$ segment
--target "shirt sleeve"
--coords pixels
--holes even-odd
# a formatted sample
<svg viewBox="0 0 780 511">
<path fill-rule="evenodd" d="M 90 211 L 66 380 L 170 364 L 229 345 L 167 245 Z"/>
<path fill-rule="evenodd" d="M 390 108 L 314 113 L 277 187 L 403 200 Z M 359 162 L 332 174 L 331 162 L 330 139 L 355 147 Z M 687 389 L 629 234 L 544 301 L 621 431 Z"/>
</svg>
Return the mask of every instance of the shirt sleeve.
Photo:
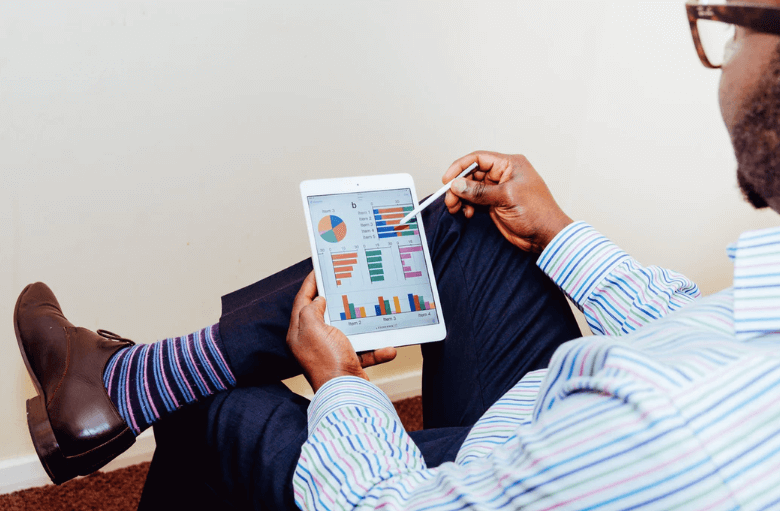
<svg viewBox="0 0 780 511">
<path fill-rule="evenodd" d="M 404 428 L 390 400 L 380 389 L 368 381 L 355 377 L 339 377 L 329 381 L 318 390 L 308 409 L 309 437 L 303 446 L 293 479 L 293 484 L 296 504 L 302 509 L 336 510 L 360 507 L 375 508 L 378 490 L 384 482 L 391 480 L 398 481 L 399 475 L 407 476 L 405 483 L 393 490 L 396 496 L 403 494 L 415 481 L 423 481 L 431 477 L 421 453 Z"/>
<path fill-rule="evenodd" d="M 537 264 L 566 294 L 584 314 L 593 333 L 604 335 L 620 335 L 633 331 L 682 307 L 700 296 L 700 292 L 696 284 L 679 273 L 656 266 L 644 267 L 592 227 L 584 222 L 575 222 L 562 230 L 552 241 L 539 257 Z"/>
<path fill-rule="evenodd" d="M 634 363 L 630 372 L 616 372 L 610 377 L 585 378 L 577 371 L 546 379 L 543 395 L 531 421 L 517 427 L 513 433 L 489 453 L 462 463 L 447 462 L 435 468 L 426 468 L 420 452 L 403 429 L 386 396 L 378 388 L 365 381 L 349 377 L 334 379 L 320 389 L 310 407 L 310 438 L 304 443 L 293 481 L 296 504 L 306 510 L 381 509 L 385 511 L 431 511 L 523 509 L 531 510 L 578 509 L 684 508 L 698 496 L 704 502 L 720 504 L 712 509 L 731 509 L 738 507 L 731 497 L 731 489 L 719 479 L 718 467 L 705 445 L 698 441 L 690 418 L 679 411 L 677 402 L 651 384 L 658 373 L 643 369 L 649 377 L 638 381 L 632 374 L 643 367 Z M 566 343 L 567 360 L 580 367 L 598 372 L 604 361 L 604 349 L 582 349 L 590 343 L 613 347 L 607 352 L 632 351 L 632 347 L 611 344 L 608 337 L 591 337 Z M 719 438 L 720 429 L 713 430 L 713 438 Z M 695 390 L 698 380 L 688 386 Z"/>
<path fill-rule="evenodd" d="M 329 381 L 318 391 L 309 408 L 309 438 L 304 444 L 293 479 L 296 505 L 305 510 L 382 509 L 386 511 L 439 511 L 476 507 L 482 509 L 502 509 L 510 502 L 502 493 L 504 483 L 514 481 L 514 474 L 507 480 L 507 474 L 514 470 L 514 462 L 491 460 L 488 452 L 455 463 L 449 462 L 432 469 L 427 468 L 421 453 L 401 424 L 392 404 L 384 393 L 370 382 L 354 377 L 341 377 Z M 499 443 L 505 444 L 514 437 L 510 431 Z M 539 470 L 532 465 L 529 472 L 535 473 Z M 513 431 L 519 426 L 515 423 L 510 426 Z M 488 451 L 492 451 L 495 445 L 491 444 Z"/>
</svg>

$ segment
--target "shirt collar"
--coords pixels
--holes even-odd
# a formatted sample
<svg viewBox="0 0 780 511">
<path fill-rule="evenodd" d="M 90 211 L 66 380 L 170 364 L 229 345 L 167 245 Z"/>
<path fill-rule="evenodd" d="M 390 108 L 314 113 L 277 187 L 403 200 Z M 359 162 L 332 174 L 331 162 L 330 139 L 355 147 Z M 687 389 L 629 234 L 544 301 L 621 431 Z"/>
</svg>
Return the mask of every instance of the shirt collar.
<svg viewBox="0 0 780 511">
<path fill-rule="evenodd" d="M 740 340 L 748 340 L 772 332 L 780 332 L 780 227 L 744 232 L 738 241 L 728 247 L 727 253 L 734 262 L 734 317 L 735 335 Z"/>
</svg>

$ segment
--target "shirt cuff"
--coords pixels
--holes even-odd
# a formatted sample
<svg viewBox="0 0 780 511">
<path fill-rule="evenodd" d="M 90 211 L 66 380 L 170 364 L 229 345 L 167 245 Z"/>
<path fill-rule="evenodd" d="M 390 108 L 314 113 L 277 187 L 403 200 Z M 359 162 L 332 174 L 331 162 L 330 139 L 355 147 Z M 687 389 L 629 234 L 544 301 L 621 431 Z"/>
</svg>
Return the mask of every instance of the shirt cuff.
<svg viewBox="0 0 780 511">
<path fill-rule="evenodd" d="M 316 430 L 322 420 L 337 409 L 348 406 L 379 410 L 388 414 L 400 423 L 400 419 L 392 403 L 385 393 L 375 385 L 364 379 L 352 376 L 344 376 L 332 379 L 327 382 L 318 390 L 308 408 L 308 431 L 310 436 Z"/>
<path fill-rule="evenodd" d="M 580 221 L 571 224 L 558 233 L 541 254 L 537 261 L 537 265 L 581 308 L 594 288 L 619 265 L 631 257 L 587 223 Z"/>
</svg>

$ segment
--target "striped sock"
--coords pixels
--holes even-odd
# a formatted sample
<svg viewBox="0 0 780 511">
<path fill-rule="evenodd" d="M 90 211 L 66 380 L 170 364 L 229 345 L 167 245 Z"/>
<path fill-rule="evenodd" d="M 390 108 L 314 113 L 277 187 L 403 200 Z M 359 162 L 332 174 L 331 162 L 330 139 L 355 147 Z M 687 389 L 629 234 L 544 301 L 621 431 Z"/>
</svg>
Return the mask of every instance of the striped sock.
<svg viewBox="0 0 780 511">
<path fill-rule="evenodd" d="M 121 416 L 137 435 L 160 419 L 184 405 L 235 386 L 235 379 L 218 345 L 219 325 L 215 324 L 187 336 L 165 339 L 152 344 L 142 344 L 119 350 L 107 363 L 103 378 L 108 394 Z"/>
</svg>

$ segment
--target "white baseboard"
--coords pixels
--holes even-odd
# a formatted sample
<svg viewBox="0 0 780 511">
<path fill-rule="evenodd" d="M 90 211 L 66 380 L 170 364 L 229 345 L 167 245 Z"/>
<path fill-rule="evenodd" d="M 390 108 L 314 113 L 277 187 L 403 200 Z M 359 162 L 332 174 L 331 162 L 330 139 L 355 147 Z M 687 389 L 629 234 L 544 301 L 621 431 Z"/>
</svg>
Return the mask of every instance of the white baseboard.
<svg viewBox="0 0 780 511">
<path fill-rule="evenodd" d="M 400 374 L 372 380 L 375 384 L 387 394 L 391 401 L 396 401 L 421 395 L 422 383 L 422 369 L 417 369 Z"/>
<path fill-rule="evenodd" d="M 377 378 L 370 380 L 389 396 L 391 401 L 396 401 L 420 395 L 421 391 L 422 369 L 417 369 L 381 378 Z M 313 399 L 313 393 L 311 389 L 302 377 L 297 377 L 297 381 L 287 380 L 285 382 L 291 390 L 309 399 Z"/>
<path fill-rule="evenodd" d="M 34 487 L 52 484 L 36 454 L 20 456 L 0 461 L 0 495 Z M 374 383 L 379 387 L 394 401 L 416 396 L 421 394 L 421 370 L 416 370 L 375 380 Z M 150 429 L 138 436 L 135 443 L 131 448 L 104 467 L 101 471 L 111 471 L 151 460 L 155 449 L 155 442 L 152 430 Z M 311 394 L 305 397 L 311 398 Z"/>
<path fill-rule="evenodd" d="M 36 454 L 20 456 L 0 461 L 0 495 L 24 489 L 52 484 L 50 479 L 43 468 L 37 456 Z M 134 445 L 124 453 L 104 467 L 102 471 L 109 471 L 151 460 L 155 447 L 153 432 L 149 429 L 138 436 Z"/>
</svg>

